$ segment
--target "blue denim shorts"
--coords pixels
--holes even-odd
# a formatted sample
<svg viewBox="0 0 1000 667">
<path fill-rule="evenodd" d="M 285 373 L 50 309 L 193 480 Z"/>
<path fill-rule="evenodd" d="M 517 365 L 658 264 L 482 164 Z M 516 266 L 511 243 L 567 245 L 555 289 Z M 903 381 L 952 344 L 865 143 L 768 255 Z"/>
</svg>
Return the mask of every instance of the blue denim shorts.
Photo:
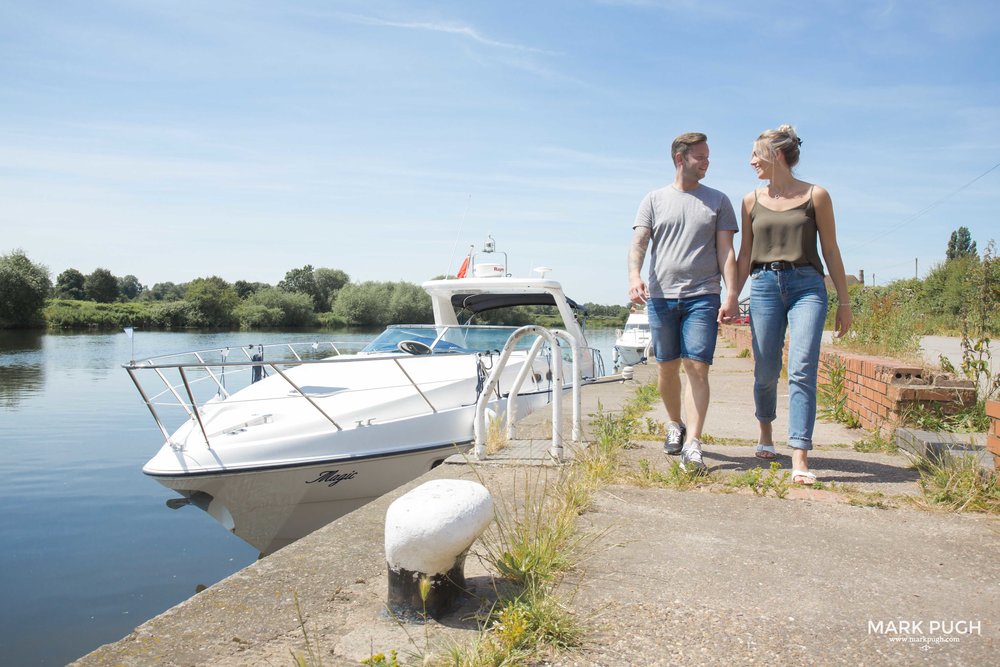
<svg viewBox="0 0 1000 667">
<path fill-rule="evenodd" d="M 668 362 L 680 358 L 686 358 L 712 365 L 717 341 L 718 327 L 717 319 L 721 303 L 720 294 L 709 294 L 694 297 L 678 299 L 651 298 L 646 306 L 657 362 Z"/>
</svg>

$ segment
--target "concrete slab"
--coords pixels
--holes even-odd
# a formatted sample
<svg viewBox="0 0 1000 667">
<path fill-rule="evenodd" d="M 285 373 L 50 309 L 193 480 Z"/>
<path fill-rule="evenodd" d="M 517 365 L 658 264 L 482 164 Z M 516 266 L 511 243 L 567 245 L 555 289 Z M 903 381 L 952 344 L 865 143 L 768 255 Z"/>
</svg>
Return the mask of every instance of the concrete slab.
<svg viewBox="0 0 1000 667">
<path fill-rule="evenodd" d="M 986 449 L 986 433 L 966 433 L 962 434 L 926 431 L 908 428 L 901 428 L 896 430 L 896 444 L 902 450 L 915 457 L 926 457 L 932 460 L 939 460 L 944 456 L 973 456 L 985 470 L 994 470 L 995 466 L 992 454 Z"/>
</svg>

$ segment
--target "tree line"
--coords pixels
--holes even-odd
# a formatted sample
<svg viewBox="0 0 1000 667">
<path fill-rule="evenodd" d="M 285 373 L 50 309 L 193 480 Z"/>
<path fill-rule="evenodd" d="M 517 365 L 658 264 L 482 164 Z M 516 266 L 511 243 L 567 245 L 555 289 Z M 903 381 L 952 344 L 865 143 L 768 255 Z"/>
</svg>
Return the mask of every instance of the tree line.
<svg viewBox="0 0 1000 667">
<path fill-rule="evenodd" d="M 277 285 L 239 280 L 231 283 L 217 276 L 197 278 L 187 283 L 162 282 L 146 287 L 134 275 L 116 276 L 107 268 L 98 268 L 86 275 L 73 267 L 62 271 L 52 283 L 48 268 L 30 260 L 21 249 L 0 257 L 0 328 L 31 328 L 46 327 L 56 329 L 111 328 L 131 325 L 149 329 L 182 329 L 189 328 L 238 329 L 337 327 L 382 327 L 394 323 L 429 323 L 434 320 L 430 298 L 417 284 L 400 281 L 366 281 L 354 284 L 343 270 L 308 265 L 289 270 Z M 628 311 L 627 307 L 586 304 L 591 316 L 623 323 Z M 519 308 L 505 314 L 506 324 L 527 324 L 540 315 L 540 308 Z M 484 323 L 497 323 L 497 315 L 484 314 L 476 319 Z"/>
</svg>

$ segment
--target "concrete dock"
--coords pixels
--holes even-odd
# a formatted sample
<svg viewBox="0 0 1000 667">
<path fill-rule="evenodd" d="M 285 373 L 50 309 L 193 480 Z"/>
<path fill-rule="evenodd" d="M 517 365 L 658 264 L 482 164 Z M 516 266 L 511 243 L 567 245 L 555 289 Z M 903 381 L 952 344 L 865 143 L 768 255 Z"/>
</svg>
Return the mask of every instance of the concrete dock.
<svg viewBox="0 0 1000 667">
<path fill-rule="evenodd" d="M 869 434 L 819 421 L 810 462 L 826 490 L 793 489 L 784 500 L 712 487 L 685 491 L 622 484 L 603 487 L 581 520 L 581 530 L 591 537 L 585 558 L 560 586 L 565 602 L 587 628 L 585 644 L 539 664 L 558 665 L 996 665 L 1000 632 L 1000 518 L 928 510 L 906 498 L 919 496 L 917 473 L 903 454 L 861 454 L 851 445 Z M 420 664 L 420 656 L 471 643 L 479 632 L 473 613 L 491 594 L 491 575 L 472 551 L 466 565 L 470 602 L 439 622 L 403 625 L 385 614 L 387 576 L 383 550 L 385 510 L 395 498 L 432 478 L 481 480 L 501 503 L 526 482 L 557 478 L 559 469 L 545 464 L 548 414 L 539 411 L 526 420 L 518 435 L 525 438 L 484 464 L 460 457 L 239 572 L 137 628 L 131 635 L 82 657 L 74 665 L 292 665 L 292 652 L 306 657 L 311 665 L 354 665 L 376 653 L 396 650 L 405 664 Z M 706 425 L 705 461 L 714 471 L 740 471 L 768 465 L 752 456 L 756 432 L 752 399 L 752 363 L 721 342 L 711 374 L 712 402 Z M 637 366 L 634 381 L 595 385 L 584 390 L 584 415 L 619 410 L 641 384 L 655 378 L 655 367 Z M 662 471 L 671 464 L 659 440 L 640 440 L 637 448 L 626 450 L 627 466 L 638 469 L 640 459 Z M 778 442 L 786 427 L 785 391 L 779 392 Z M 652 422 L 667 420 L 659 403 L 647 415 Z M 788 449 L 779 445 L 780 463 L 789 468 Z"/>
</svg>

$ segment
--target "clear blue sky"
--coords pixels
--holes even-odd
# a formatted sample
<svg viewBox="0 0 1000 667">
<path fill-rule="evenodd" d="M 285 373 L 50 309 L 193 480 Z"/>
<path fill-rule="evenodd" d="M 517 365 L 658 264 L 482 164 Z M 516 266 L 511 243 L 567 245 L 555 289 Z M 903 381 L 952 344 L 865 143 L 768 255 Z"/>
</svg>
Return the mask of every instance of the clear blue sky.
<svg viewBox="0 0 1000 667">
<path fill-rule="evenodd" d="M 517 275 L 544 264 L 578 301 L 626 302 L 625 258 L 636 208 L 643 194 L 672 180 L 669 146 L 673 136 L 690 129 L 708 133 L 713 161 L 705 183 L 726 192 L 735 203 L 757 183 L 747 163 L 753 139 L 766 128 L 792 122 L 804 140 L 799 176 L 826 186 L 833 196 L 845 266 L 881 284 L 942 262 L 950 231 L 965 224 L 981 247 L 999 236 L 1000 168 L 972 182 L 1000 162 L 1000 5 L 992 0 L 772 1 L 714 0 L 415 1 L 2 0 L 0 18 L 0 254 L 19 248 L 57 274 L 70 266 L 87 273 L 100 266 L 150 285 L 207 276 L 277 283 L 289 269 L 309 264 L 346 270 L 353 280 L 422 280 L 455 268 L 468 247 L 492 233 Z"/>
</svg>

